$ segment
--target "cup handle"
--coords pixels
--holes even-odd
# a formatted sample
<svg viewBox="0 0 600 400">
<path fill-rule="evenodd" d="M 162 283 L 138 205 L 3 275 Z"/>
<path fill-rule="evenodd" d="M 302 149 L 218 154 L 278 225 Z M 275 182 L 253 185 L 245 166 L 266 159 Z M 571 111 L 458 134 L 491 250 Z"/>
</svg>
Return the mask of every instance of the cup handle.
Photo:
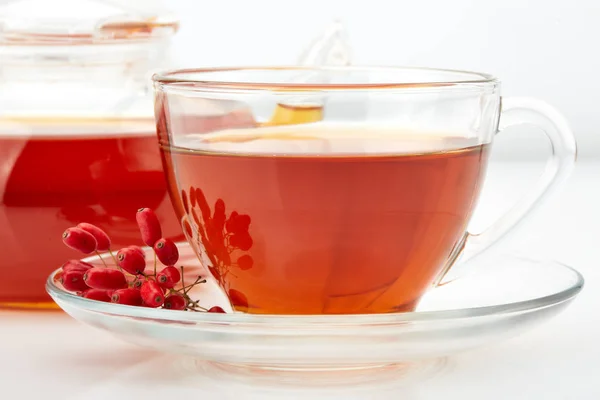
<svg viewBox="0 0 600 400">
<path fill-rule="evenodd" d="M 526 98 L 502 98 L 501 103 L 501 111 L 498 130 L 500 132 L 510 126 L 526 124 L 536 126 L 542 129 L 550 141 L 552 153 L 546 165 L 546 169 L 534 187 L 504 215 L 484 231 L 479 233 L 467 232 L 449 257 L 448 267 L 444 270 L 436 284 L 445 284 L 463 275 L 471 269 L 481 254 L 490 248 L 503 242 L 509 233 L 514 229 L 530 219 L 534 212 L 540 210 L 540 205 L 561 187 L 569 176 L 574 166 L 577 156 L 577 148 L 575 138 L 565 118 L 555 109 L 549 105 L 536 99 Z"/>
</svg>

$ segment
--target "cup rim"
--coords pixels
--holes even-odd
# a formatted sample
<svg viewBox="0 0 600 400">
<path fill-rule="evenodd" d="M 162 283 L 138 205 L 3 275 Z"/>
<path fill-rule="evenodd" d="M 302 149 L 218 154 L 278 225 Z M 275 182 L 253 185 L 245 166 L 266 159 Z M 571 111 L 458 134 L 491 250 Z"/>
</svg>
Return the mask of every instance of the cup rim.
<svg viewBox="0 0 600 400">
<path fill-rule="evenodd" d="M 152 77 L 155 87 L 170 86 L 175 86 L 179 89 L 196 90 L 200 89 L 286 91 L 320 91 L 396 89 L 438 89 L 464 87 L 484 87 L 495 86 L 499 84 L 499 80 L 491 74 L 463 70 L 404 66 L 358 66 L 247 66 L 174 69 L 156 73 Z M 383 82 L 345 83 L 278 82 L 270 82 L 266 80 L 253 81 L 249 82 L 232 79 L 224 79 L 204 78 L 201 76 L 219 73 L 225 74 L 250 71 L 265 72 L 271 71 L 275 73 L 279 71 L 318 72 L 354 71 L 359 72 L 380 72 L 395 73 L 415 71 L 451 76 L 456 78 L 433 80 L 403 81 L 399 79 L 390 79 Z"/>
</svg>

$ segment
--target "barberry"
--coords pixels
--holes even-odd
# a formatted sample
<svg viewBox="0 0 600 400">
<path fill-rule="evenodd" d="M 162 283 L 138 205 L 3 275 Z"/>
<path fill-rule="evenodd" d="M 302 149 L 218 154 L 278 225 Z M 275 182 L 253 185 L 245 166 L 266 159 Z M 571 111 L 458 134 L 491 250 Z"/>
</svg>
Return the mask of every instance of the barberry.
<svg viewBox="0 0 600 400">
<path fill-rule="evenodd" d="M 169 239 L 162 238 L 155 242 L 153 247 L 156 254 L 158 258 L 164 265 L 169 266 L 176 264 L 179 258 L 179 252 L 177 247 L 173 241 Z"/>
<path fill-rule="evenodd" d="M 118 266 L 127 272 L 133 275 L 143 274 L 146 266 L 146 262 L 144 257 L 137 250 L 133 248 L 123 248 L 117 252 L 117 260 Z"/>
<path fill-rule="evenodd" d="M 127 282 L 124 274 L 120 271 L 112 269 L 98 267 L 94 267 L 84 273 L 83 278 L 86 284 L 90 287 L 95 289 L 114 290 L 127 287 Z"/>
<path fill-rule="evenodd" d="M 136 214 L 136 219 L 142 238 L 143 242 L 147 245 L 151 247 L 161 238 L 162 234 L 160 223 L 157 216 L 152 209 L 146 208 L 140 208 Z"/>
<path fill-rule="evenodd" d="M 143 303 L 142 299 L 141 294 L 139 289 L 131 288 L 120 289 L 116 290 L 112 293 L 111 300 L 114 303 L 135 306 L 139 306 Z"/>
<path fill-rule="evenodd" d="M 98 289 L 96 289 L 90 288 L 81 293 L 81 297 L 83 297 L 88 299 L 100 301 L 105 302 L 109 302 L 111 301 L 111 297 L 109 291 Z"/>
<path fill-rule="evenodd" d="M 97 250 L 102 251 L 109 250 L 111 245 L 111 241 L 107 233 L 100 228 L 95 225 L 87 223 L 81 223 L 77 225 L 77 228 L 81 229 L 91 234 L 96 239 L 97 245 Z"/>
<path fill-rule="evenodd" d="M 79 260 L 69 260 L 63 264 L 61 268 L 64 272 L 72 270 L 79 270 L 86 271 L 91 268 L 93 267 L 93 265 L 83 261 Z"/>
<path fill-rule="evenodd" d="M 146 258 L 146 255 L 144 251 L 141 247 L 133 245 L 126 247 L 129 249 L 135 250 L 137 252 L 144 258 Z"/>
<path fill-rule="evenodd" d="M 163 289 L 159 286 L 157 282 L 152 280 L 146 280 L 142 285 L 140 291 L 144 304 L 150 307 L 160 307 L 164 302 L 165 298 Z"/>
<path fill-rule="evenodd" d="M 85 283 L 84 278 L 85 270 L 77 270 L 73 269 L 71 270 L 64 271 L 60 280 L 64 288 L 69 291 L 77 292 L 84 291 L 90 287 Z"/>
<path fill-rule="evenodd" d="M 170 289 L 174 287 L 181 279 L 181 273 L 176 267 L 172 266 L 167 266 L 169 267 L 164 268 L 161 272 L 157 274 L 156 280 L 160 286 L 166 289 Z"/>
<path fill-rule="evenodd" d="M 97 242 L 93 235 L 79 228 L 69 228 L 65 230 L 62 236 L 63 241 L 67 246 L 71 248 L 79 251 L 85 254 L 89 254 L 97 250 Z"/>
<path fill-rule="evenodd" d="M 164 305 L 162 306 L 166 309 L 179 310 L 185 310 L 187 306 L 187 302 L 186 298 L 182 295 L 178 293 L 174 293 L 170 295 L 164 300 Z"/>
</svg>

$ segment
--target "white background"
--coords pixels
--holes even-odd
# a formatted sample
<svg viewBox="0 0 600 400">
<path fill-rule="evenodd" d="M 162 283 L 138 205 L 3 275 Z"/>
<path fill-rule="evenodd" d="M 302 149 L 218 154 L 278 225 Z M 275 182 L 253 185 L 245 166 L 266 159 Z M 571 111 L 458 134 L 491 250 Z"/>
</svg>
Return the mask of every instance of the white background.
<svg viewBox="0 0 600 400">
<path fill-rule="evenodd" d="M 182 28 L 174 39 L 174 52 L 180 65 L 199 67 L 207 66 L 293 64 L 303 48 L 335 19 L 342 21 L 347 28 L 353 51 L 353 59 L 356 64 L 403 65 L 463 69 L 492 73 L 503 82 L 503 96 L 530 96 L 539 98 L 560 109 L 570 122 L 578 140 L 580 156 L 600 158 L 600 137 L 596 128 L 600 123 L 600 61 L 598 40 L 600 36 L 600 0 L 378 0 L 300 0 L 292 1 L 270 0 L 172 0 L 165 3 L 180 16 Z M 530 130 L 518 129 L 499 136 L 496 148 L 496 156 L 524 159 L 547 149 L 542 136 Z"/>
<path fill-rule="evenodd" d="M 599 76 L 600 0 L 370 0 L 366 1 L 262 0 L 171 0 L 167 2 L 181 16 L 182 28 L 174 40 L 174 53 L 180 65 L 195 67 L 205 66 L 294 63 L 300 51 L 334 19 L 340 19 L 347 25 L 357 64 L 396 64 L 476 70 L 491 73 L 502 79 L 504 96 L 535 96 L 558 107 L 570 121 L 579 143 L 581 160 L 566 188 L 517 234 L 513 234 L 511 248 L 532 257 L 556 259 L 579 269 L 587 283 L 578 300 L 557 318 L 517 338 L 453 358 L 449 367 L 439 376 L 419 386 L 413 394 L 372 395 L 372 399 L 551 400 L 600 400 L 600 311 L 600 271 L 598 267 L 600 238 L 600 138 L 595 131 L 600 122 L 600 83 Z M 0 318 L 0 387 L 5 397 L 25 400 L 42 398 L 75 400 L 192 398 L 215 399 L 262 399 L 249 392 L 227 393 L 228 385 L 216 389 L 198 375 L 196 385 L 183 385 L 172 379 L 170 359 L 138 348 L 75 322 L 64 314 L 1 313 Z M 543 139 L 528 130 L 515 130 L 499 136 L 494 152 L 496 160 L 510 158 L 533 159 L 537 162 L 492 162 L 476 218 L 484 224 L 493 220 L 528 188 L 542 168 Z"/>
</svg>

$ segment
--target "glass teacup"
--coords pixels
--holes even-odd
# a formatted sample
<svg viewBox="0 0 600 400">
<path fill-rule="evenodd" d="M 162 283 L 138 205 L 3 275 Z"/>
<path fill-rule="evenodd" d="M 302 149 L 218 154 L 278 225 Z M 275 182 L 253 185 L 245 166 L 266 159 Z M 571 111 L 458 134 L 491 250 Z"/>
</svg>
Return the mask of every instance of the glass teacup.
<svg viewBox="0 0 600 400">
<path fill-rule="evenodd" d="M 254 313 L 291 314 L 349 314 L 412 311 L 426 290 L 443 280 L 451 280 L 474 263 L 475 256 L 504 237 L 568 176 L 577 154 L 574 138 L 564 119 L 548 105 L 532 99 L 501 99 L 499 81 L 489 75 L 469 72 L 412 68 L 308 67 L 280 68 L 239 68 L 172 71 L 155 76 L 155 105 L 158 133 L 170 194 L 187 238 L 204 265 L 224 289 L 236 310 Z M 468 226 L 480 193 L 492 143 L 501 121 L 503 126 L 529 122 L 545 130 L 554 150 L 546 173 L 532 191 L 506 215 L 481 234 L 469 233 Z"/>
</svg>

